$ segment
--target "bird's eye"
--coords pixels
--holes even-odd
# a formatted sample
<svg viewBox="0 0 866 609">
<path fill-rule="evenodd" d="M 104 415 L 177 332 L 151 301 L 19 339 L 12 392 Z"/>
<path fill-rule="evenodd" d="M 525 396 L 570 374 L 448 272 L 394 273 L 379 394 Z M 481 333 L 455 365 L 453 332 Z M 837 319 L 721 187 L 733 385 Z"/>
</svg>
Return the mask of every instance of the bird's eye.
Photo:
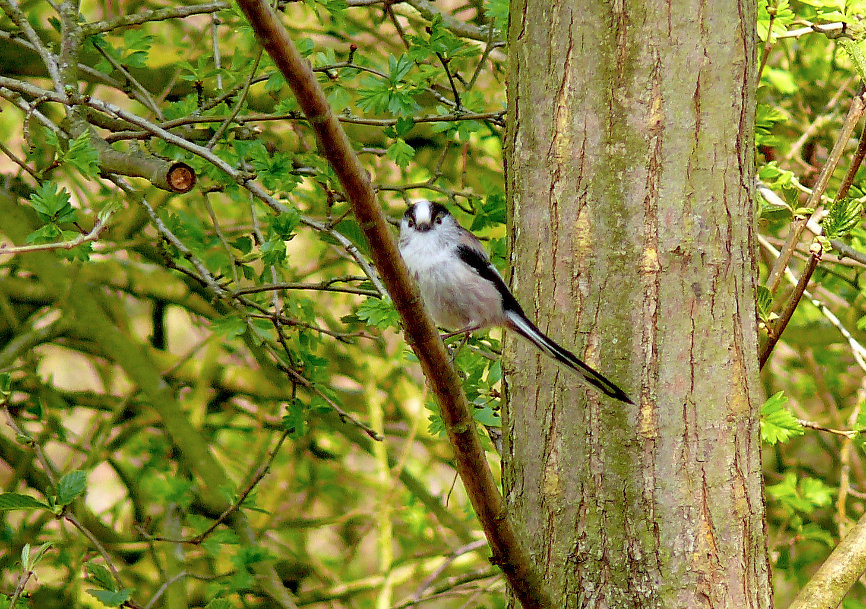
<svg viewBox="0 0 866 609">
<path fill-rule="evenodd" d="M 435 219 L 435 223 L 438 225 L 441 225 L 443 221 L 443 217 L 442 215 L 438 215 Z"/>
<path fill-rule="evenodd" d="M 409 228 L 413 228 L 415 226 L 415 222 L 412 218 L 408 218 L 407 221 L 407 225 Z"/>
</svg>

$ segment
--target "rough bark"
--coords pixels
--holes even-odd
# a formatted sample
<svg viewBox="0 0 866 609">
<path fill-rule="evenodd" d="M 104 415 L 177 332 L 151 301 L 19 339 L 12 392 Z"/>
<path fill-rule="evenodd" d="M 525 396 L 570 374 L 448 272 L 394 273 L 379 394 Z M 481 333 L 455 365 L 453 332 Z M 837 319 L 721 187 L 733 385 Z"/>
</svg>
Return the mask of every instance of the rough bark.
<svg viewBox="0 0 866 609">
<path fill-rule="evenodd" d="M 755 1 L 730 0 L 714 3 L 685 0 L 600 3 L 515 0 L 511 2 L 507 184 L 512 205 L 512 283 L 518 298 L 540 326 L 634 396 L 639 405 L 627 407 L 602 397 L 519 341 L 508 341 L 505 466 L 506 504 L 518 527 L 526 530 L 534 558 L 544 572 L 557 607 L 658 607 L 767 608 L 771 603 L 760 464 L 755 297 L 753 177 L 754 171 Z"/>
</svg>

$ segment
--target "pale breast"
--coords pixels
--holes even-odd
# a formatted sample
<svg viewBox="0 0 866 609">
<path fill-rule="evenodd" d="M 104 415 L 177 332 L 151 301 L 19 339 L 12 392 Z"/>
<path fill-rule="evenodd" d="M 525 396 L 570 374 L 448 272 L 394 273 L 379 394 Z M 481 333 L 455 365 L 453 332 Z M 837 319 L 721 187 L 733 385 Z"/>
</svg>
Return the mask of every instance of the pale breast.
<svg viewBox="0 0 866 609">
<path fill-rule="evenodd" d="M 426 306 L 436 322 L 443 327 L 456 330 L 469 326 L 483 327 L 502 324 L 503 316 L 501 298 L 494 285 L 482 278 L 474 270 L 459 259 L 452 248 L 442 247 L 433 234 L 417 234 L 407 244 L 401 244 L 401 252 L 413 277 L 416 281 Z"/>
</svg>

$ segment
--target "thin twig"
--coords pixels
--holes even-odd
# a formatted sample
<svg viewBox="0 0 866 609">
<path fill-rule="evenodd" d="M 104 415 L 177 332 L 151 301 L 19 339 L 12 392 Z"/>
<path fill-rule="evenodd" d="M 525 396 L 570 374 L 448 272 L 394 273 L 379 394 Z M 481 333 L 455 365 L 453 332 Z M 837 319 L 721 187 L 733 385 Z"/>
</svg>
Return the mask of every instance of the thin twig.
<svg viewBox="0 0 866 609">
<path fill-rule="evenodd" d="M 815 209 L 813 216 L 819 212 L 821 205 L 821 197 L 826 189 L 835 169 L 856 126 L 866 109 L 862 92 L 853 98 L 850 109 L 838 137 L 807 202 L 805 207 Z M 786 242 L 768 277 L 767 287 L 773 294 L 780 284 L 782 276 L 798 243 L 803 230 L 807 224 L 808 218 L 796 218 L 792 225 Z"/>
<path fill-rule="evenodd" d="M 858 145 L 858 147 L 853 157 L 845 176 L 842 181 L 838 189 L 835 200 L 838 201 L 844 198 L 847 194 L 866 155 L 866 126 L 864 126 Z"/>
<path fill-rule="evenodd" d="M 88 233 L 80 235 L 67 241 L 19 246 L 10 246 L 8 247 L 4 244 L 0 244 L 0 255 L 10 255 L 61 249 L 70 250 L 83 244 L 98 240 L 107 227 L 107 222 L 113 213 L 109 212 L 103 216 L 98 217 L 92 229 Z"/>
<path fill-rule="evenodd" d="M 767 0 L 767 9 L 769 16 L 769 22 L 767 28 L 767 39 L 765 43 L 760 63 L 757 72 L 757 81 L 760 83 L 762 73 L 765 66 L 771 50 L 774 38 L 772 30 L 776 15 L 776 11 L 775 7 L 771 7 L 768 0 Z"/>
<path fill-rule="evenodd" d="M 260 285 L 242 288 L 235 290 L 232 294 L 233 296 L 258 293 L 275 290 L 308 290 L 325 291 L 345 293 L 374 297 L 380 297 L 380 293 L 374 290 L 370 290 L 345 286 L 334 286 L 335 281 L 341 281 L 341 279 L 332 279 L 316 283 L 306 283 L 292 282 L 278 283 L 267 285 Z"/>
<path fill-rule="evenodd" d="M 846 29 L 847 24 L 843 22 L 836 22 L 824 24 L 811 23 L 805 27 L 800 28 L 788 31 L 777 35 L 777 39 L 788 38 L 797 38 L 814 33 L 818 33 L 827 35 L 833 33 L 840 32 Z M 839 36 L 830 36 L 834 38 Z"/>
<path fill-rule="evenodd" d="M 439 59 L 448 78 L 454 98 L 455 107 L 458 109 L 462 108 L 460 97 L 453 77 L 450 69 L 449 68 L 449 61 L 441 53 L 437 51 L 436 54 Z"/>
<path fill-rule="evenodd" d="M 164 119 L 162 112 L 150 93 L 129 71 L 104 49 L 102 43 L 96 42 L 93 45 L 97 50 L 112 66 L 116 70 L 126 79 L 128 83 L 132 84 L 139 93 L 138 100 L 149 109 L 160 120 Z"/>
<path fill-rule="evenodd" d="M 261 465 L 245 488 L 241 492 L 237 499 L 204 531 L 193 537 L 183 542 L 195 545 L 199 545 L 221 524 L 225 521 L 240 508 L 249 495 L 268 472 L 281 447 L 290 432 L 284 431 L 278 439 L 276 444 L 270 452 L 266 461 Z"/>
<path fill-rule="evenodd" d="M 16 155 L 0 140 L 0 150 L 10 158 L 14 162 L 39 183 L 42 179 L 21 159 Z"/>
<path fill-rule="evenodd" d="M 181 570 L 171 578 L 163 583 L 157 591 L 144 607 L 144 609 L 152 609 L 161 596 L 167 591 L 168 587 L 183 578 L 189 576 L 185 570 Z"/>
<path fill-rule="evenodd" d="M 245 103 L 251 84 L 259 65 L 263 52 L 261 48 L 257 54 L 250 72 L 250 76 L 246 81 L 241 93 L 236 102 L 234 108 L 229 116 L 221 123 L 219 127 L 205 146 L 211 150 L 223 135 L 240 111 Z"/>
<path fill-rule="evenodd" d="M 60 73 L 56 56 L 54 56 L 40 38 L 31 25 L 28 19 L 15 0 L 0 0 L 0 6 L 13 22 L 24 34 L 33 47 L 41 57 L 51 79 L 53 83 L 55 92 L 59 95 L 64 95 L 64 88 Z"/>
</svg>

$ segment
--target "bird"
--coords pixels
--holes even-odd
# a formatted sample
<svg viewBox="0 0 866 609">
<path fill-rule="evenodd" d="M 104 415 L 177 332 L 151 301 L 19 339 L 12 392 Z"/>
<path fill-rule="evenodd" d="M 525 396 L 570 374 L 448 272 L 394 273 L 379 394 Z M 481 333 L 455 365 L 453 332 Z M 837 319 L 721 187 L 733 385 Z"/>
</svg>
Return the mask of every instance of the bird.
<svg viewBox="0 0 866 609">
<path fill-rule="evenodd" d="M 412 203 L 403 215 L 400 225 L 399 250 L 430 314 L 441 327 L 458 330 L 447 335 L 466 334 L 489 327 L 502 326 L 519 334 L 547 355 L 580 375 L 585 382 L 612 398 L 628 404 L 635 404 L 625 391 L 544 334 L 526 315 L 480 242 L 471 232 L 462 227 L 443 204 L 422 199 Z"/>
</svg>

